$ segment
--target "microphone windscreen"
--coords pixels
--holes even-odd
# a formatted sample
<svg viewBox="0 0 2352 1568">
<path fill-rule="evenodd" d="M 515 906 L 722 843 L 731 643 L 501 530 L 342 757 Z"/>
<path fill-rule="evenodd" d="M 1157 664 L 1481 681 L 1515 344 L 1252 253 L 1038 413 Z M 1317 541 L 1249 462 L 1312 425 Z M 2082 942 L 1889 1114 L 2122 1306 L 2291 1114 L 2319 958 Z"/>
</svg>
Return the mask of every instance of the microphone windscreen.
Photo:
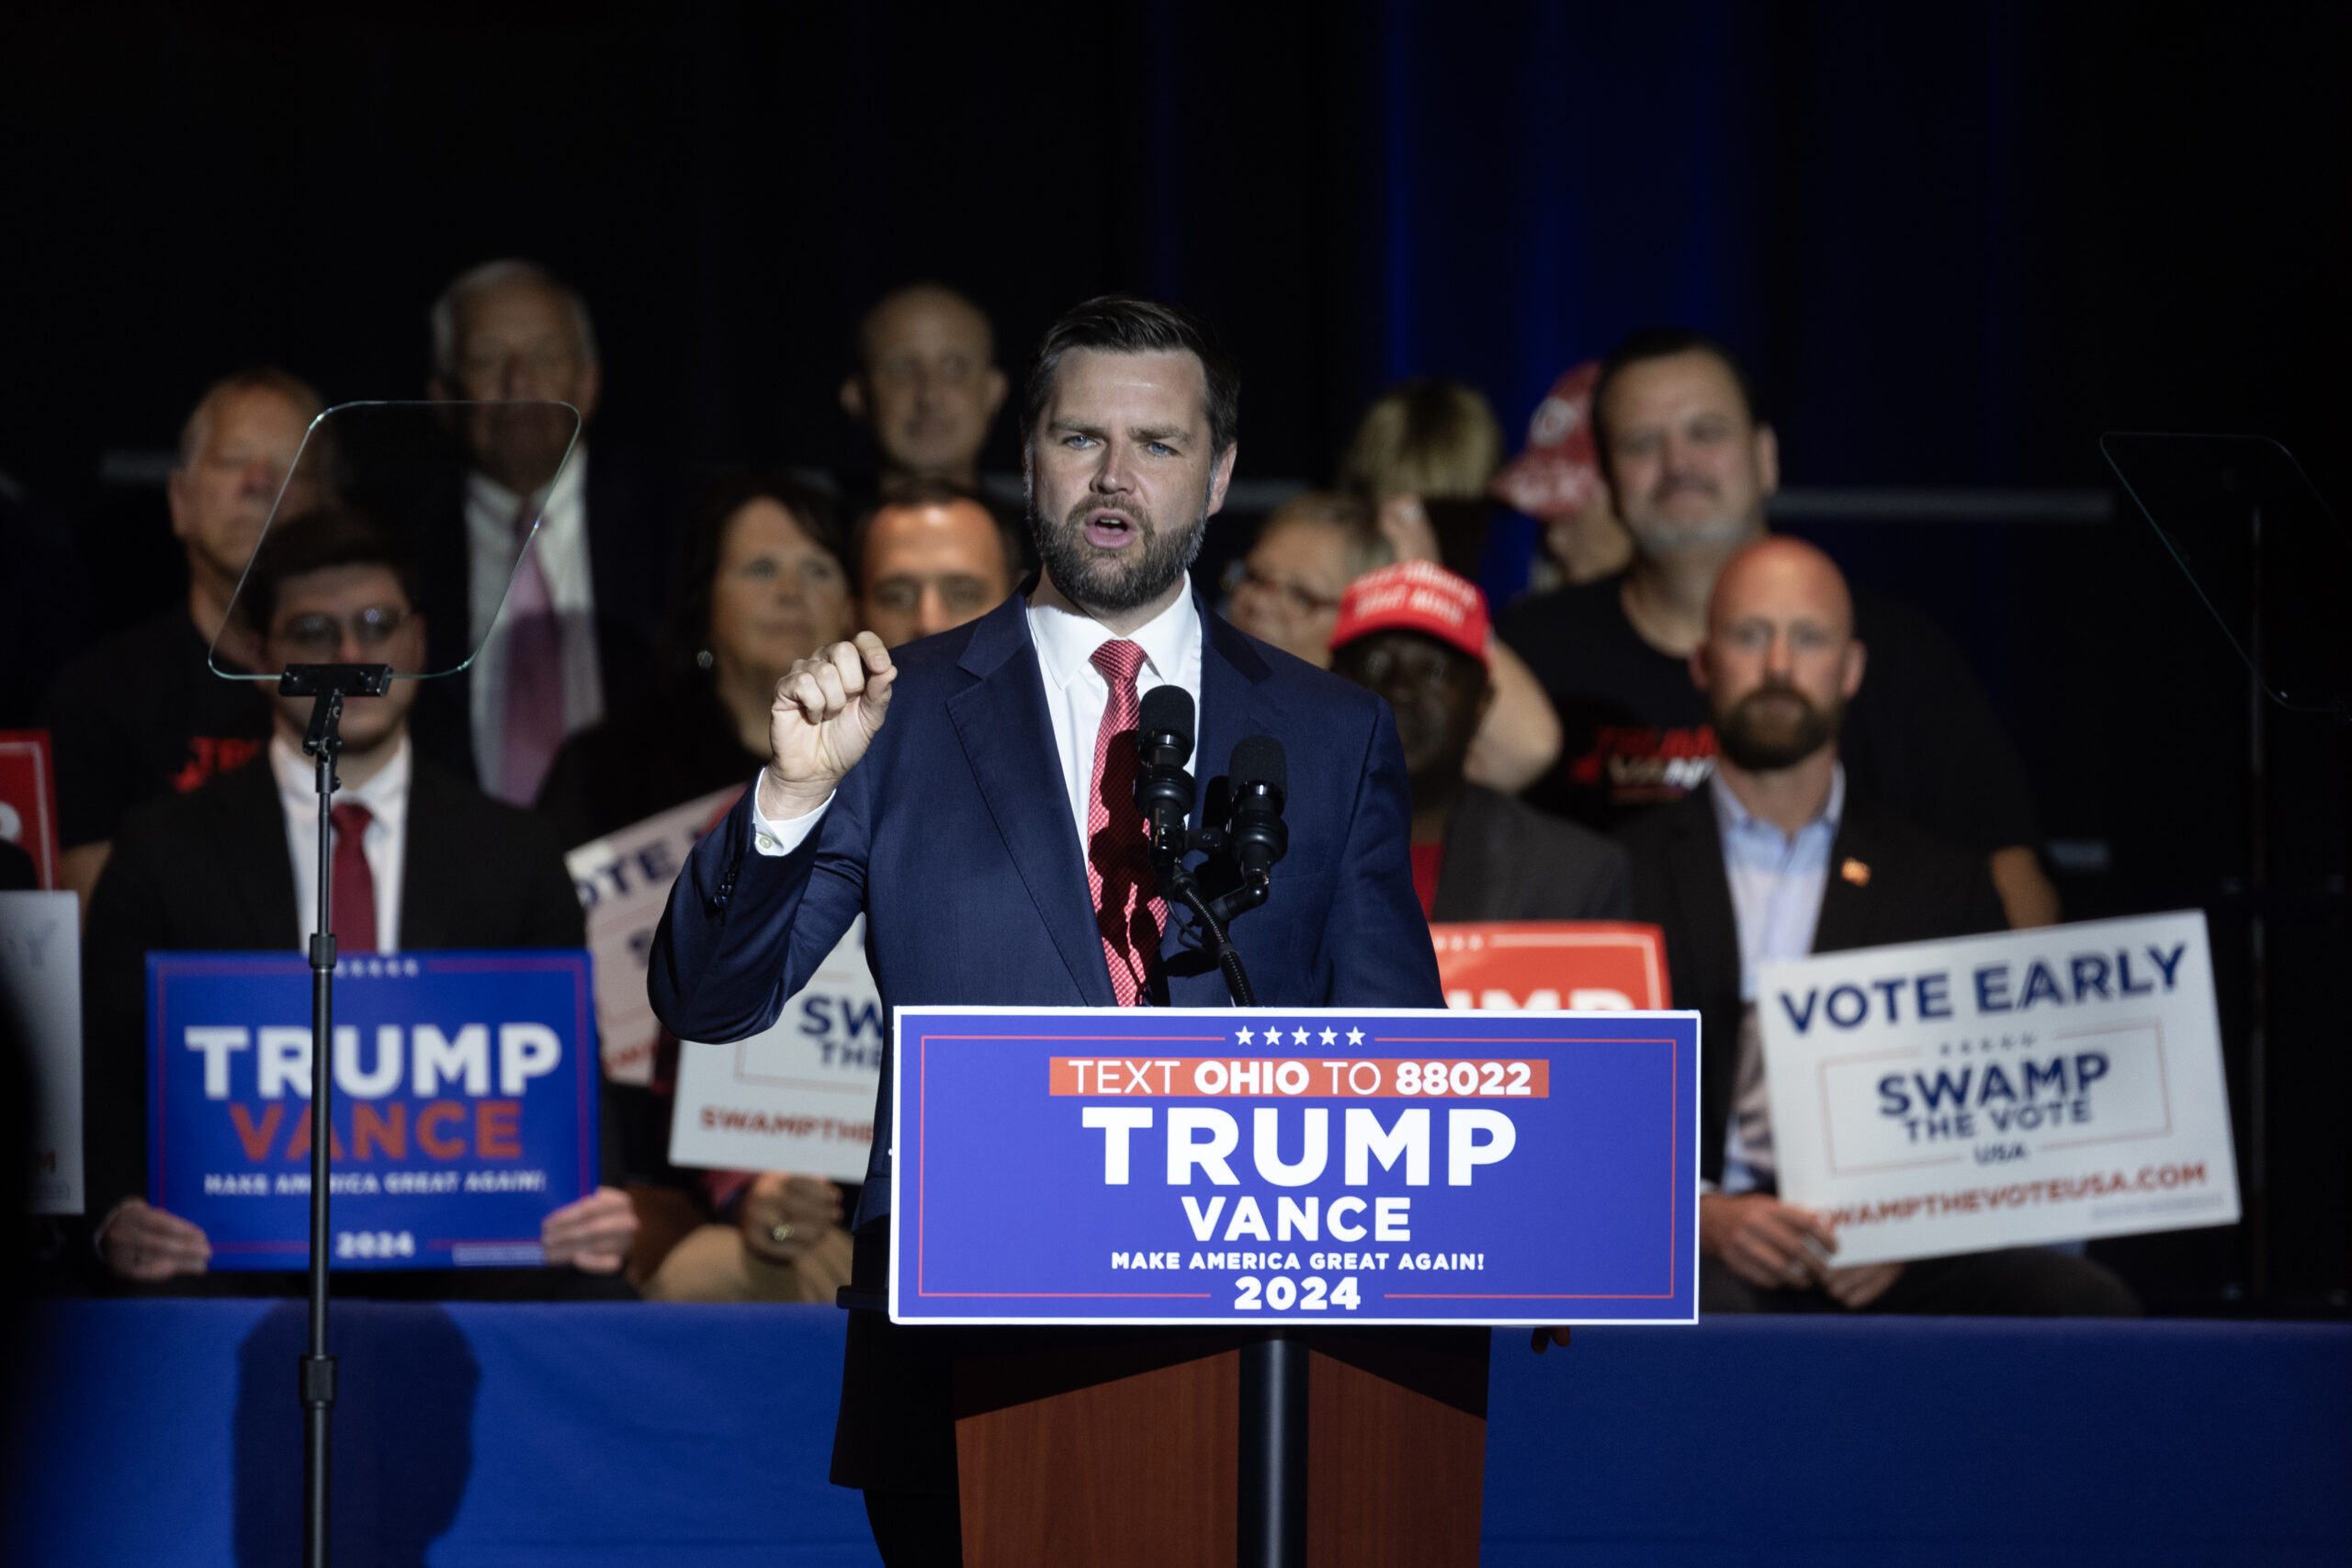
<svg viewBox="0 0 2352 1568">
<path fill-rule="evenodd" d="M 1228 773 L 1235 788 L 1252 783 L 1264 783 L 1286 794 L 1286 756 L 1281 742 L 1272 736 L 1258 734 L 1246 737 L 1235 745 Z"/>
<path fill-rule="evenodd" d="M 1182 736 L 1188 750 L 1194 738 L 1194 705 L 1192 696 L 1183 687 L 1171 683 L 1164 683 L 1143 694 L 1140 705 L 1139 728 L 1141 734 L 1170 733 Z"/>
</svg>

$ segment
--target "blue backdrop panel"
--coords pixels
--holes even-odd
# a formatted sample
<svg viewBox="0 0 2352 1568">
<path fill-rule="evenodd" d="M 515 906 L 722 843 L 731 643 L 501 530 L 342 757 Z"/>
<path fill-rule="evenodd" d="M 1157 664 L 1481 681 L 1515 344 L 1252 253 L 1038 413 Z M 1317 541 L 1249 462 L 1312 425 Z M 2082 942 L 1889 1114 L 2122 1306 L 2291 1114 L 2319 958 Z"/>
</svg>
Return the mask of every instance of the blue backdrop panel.
<svg viewBox="0 0 2352 1568">
<path fill-rule="evenodd" d="M 1582 1329 L 1574 1347 L 1534 1359 L 1516 1331 L 1496 1337 L 1482 1560 L 1490 1564 L 2003 1564 L 2341 1563 L 2352 1557 L 2352 1331 L 2340 1326 L 1717 1320 L 1686 1332 Z M 336 1560 L 340 1568 L 398 1564 L 716 1568 L 875 1563 L 857 1495 L 825 1484 L 844 1317 L 821 1307 L 346 1305 L 337 1307 Z M 292 1564 L 297 1549 L 299 1303 L 66 1303 L 36 1320 L 37 1384 L 12 1453 L 5 1559 L 78 1567 Z"/>
<path fill-rule="evenodd" d="M 2352 1551 L 2352 1331 L 2340 1326 L 1976 1320 L 1714 1320 L 1688 1334 L 1579 1329 L 1574 1347 L 1533 1359 L 1522 1337 L 1496 1336 L 1482 1563 L 1502 1565 L 1591 1562 L 1644 1568 L 1708 1564 L 1860 1565 L 2344 1563 Z"/>
</svg>

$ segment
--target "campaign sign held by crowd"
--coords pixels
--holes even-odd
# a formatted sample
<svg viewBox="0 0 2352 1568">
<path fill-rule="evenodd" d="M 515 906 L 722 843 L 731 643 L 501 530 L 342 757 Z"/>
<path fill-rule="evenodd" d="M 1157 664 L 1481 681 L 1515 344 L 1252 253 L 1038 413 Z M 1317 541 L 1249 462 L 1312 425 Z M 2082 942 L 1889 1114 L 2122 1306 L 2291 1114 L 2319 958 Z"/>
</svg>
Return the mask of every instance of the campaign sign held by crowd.
<svg viewBox="0 0 2352 1568">
<path fill-rule="evenodd" d="M 1758 999 L 1781 1197 L 1824 1212 L 1838 1231 L 1839 1264 L 1905 1259 L 2053 1241 L 2234 1223 L 2240 1212 L 2204 916 L 2189 912 L 2036 929 L 1975 938 L 1860 950 L 1760 966 Z"/>
<path fill-rule="evenodd" d="M 924 1009 L 894 1015 L 891 1315 L 899 1323 L 1245 1324 L 1268 1321 L 1442 1325 L 1695 1322 L 1697 1016 L 1688 1013 L 1492 1015 L 1409 1010 Z M 1008 1194 L 1037 1207 L 1035 1223 L 1006 1224 Z"/>
<path fill-rule="evenodd" d="M 1534 1011 L 1660 1010 L 1670 1006 L 1660 928 L 1632 922 L 1553 920 L 1505 922 L 1437 922 L 1430 927 L 1446 1001 L 1451 1009 Z"/>
<path fill-rule="evenodd" d="M 862 1182 L 868 1168 L 876 1092 L 884 1054 L 884 1010 L 865 953 L 865 920 L 862 914 L 769 1029 L 743 1040 L 726 1043 L 687 1042 L 680 1043 L 670 1155 L 673 1164 L 689 1168 L 786 1171 Z"/>
<path fill-rule="evenodd" d="M 458 951 L 346 956 L 336 968 L 333 1076 L 332 1264 L 338 1269 L 537 1265 L 541 1218 L 595 1188 L 597 1110 L 590 963 L 585 952 Z M 173 953 L 148 956 L 149 1201 L 203 1227 L 216 1269 L 296 1269 L 306 1265 L 311 1079 L 311 969 L 295 955 Z"/>
<path fill-rule="evenodd" d="M 598 1031 L 605 1073 L 615 1083 L 642 1085 L 651 1082 L 660 1025 L 648 998 L 647 972 L 650 946 L 680 869 L 698 839 L 727 814 L 744 786 L 736 785 L 691 801 L 570 851 L 565 860 L 585 913 L 588 944 L 594 956 Z"/>
</svg>

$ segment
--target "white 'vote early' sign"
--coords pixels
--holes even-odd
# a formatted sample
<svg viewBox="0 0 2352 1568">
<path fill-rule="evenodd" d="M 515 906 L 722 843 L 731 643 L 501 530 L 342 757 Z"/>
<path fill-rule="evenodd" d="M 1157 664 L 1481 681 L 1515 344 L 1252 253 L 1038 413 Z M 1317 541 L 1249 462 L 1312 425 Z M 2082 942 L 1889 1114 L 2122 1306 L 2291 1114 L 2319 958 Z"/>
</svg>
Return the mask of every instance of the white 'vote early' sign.
<svg viewBox="0 0 2352 1568">
<path fill-rule="evenodd" d="M 769 1029 L 739 1043 L 681 1043 L 672 1127 L 671 1160 L 681 1167 L 785 1172 L 862 1182 L 866 1172 L 885 1041 L 883 1008 L 865 953 L 865 922 L 862 915 Z"/>
<path fill-rule="evenodd" d="M 2207 933 L 2201 912 L 2183 912 L 1848 952 L 1760 966 L 1757 995 L 1781 1197 L 1825 1213 L 1837 1229 L 1838 1264 L 1905 1259 L 2096 1236 L 2232 1224 L 2240 1213 Z"/>
</svg>

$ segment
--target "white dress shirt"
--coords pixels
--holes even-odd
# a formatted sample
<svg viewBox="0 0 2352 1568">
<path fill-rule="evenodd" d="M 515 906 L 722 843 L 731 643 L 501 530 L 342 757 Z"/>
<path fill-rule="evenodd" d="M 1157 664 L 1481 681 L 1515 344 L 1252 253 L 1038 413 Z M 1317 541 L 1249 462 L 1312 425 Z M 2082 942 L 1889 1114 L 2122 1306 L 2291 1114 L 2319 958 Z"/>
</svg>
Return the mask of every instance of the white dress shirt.
<svg viewBox="0 0 2352 1568">
<path fill-rule="evenodd" d="M 1726 1132 L 1723 1192 L 1735 1193 L 1756 1189 L 1774 1172 L 1769 1091 L 1754 1002 L 1760 964 L 1810 955 L 1845 795 L 1845 779 L 1841 763 L 1834 765 L 1831 786 L 1821 810 L 1792 835 L 1748 812 L 1717 773 L 1709 783 L 1739 941 L 1742 1013 L 1736 1052 L 1732 1117 Z"/>
<path fill-rule="evenodd" d="M 472 470 L 466 480 L 465 517 L 469 557 L 468 596 L 471 642 L 479 649 L 470 670 L 470 727 L 479 779 L 488 787 L 503 778 L 508 635 L 512 626 L 498 615 L 517 561 L 513 523 L 525 500 L 485 475 Z M 602 718 L 604 711 L 585 503 L 586 450 L 576 447 L 545 499 L 540 524 L 530 547 L 540 562 L 561 627 L 565 733 L 569 736 Z"/>
<path fill-rule="evenodd" d="M 413 769 L 411 741 L 403 735 L 390 761 L 363 785 L 335 791 L 334 804 L 358 804 L 372 813 L 361 846 L 374 886 L 378 953 L 398 952 L 405 856 L 406 818 Z M 317 886 L 317 802 L 314 762 L 281 736 L 273 736 L 268 756 L 285 820 L 296 896 L 298 947 L 306 951 L 315 926 Z"/>
<path fill-rule="evenodd" d="M 1117 635 L 1091 616 L 1033 602 L 1025 609 L 1043 678 L 1044 693 L 1078 842 L 1085 846 L 1096 741 L 1110 698 L 1108 682 L 1091 661 L 1092 653 Z M 1197 724 L 1202 689 L 1202 623 L 1190 591 L 1126 638 L 1142 648 L 1146 660 L 1136 677 L 1138 698 L 1163 684 L 1176 683 L 1193 696 Z M 805 840 L 831 802 L 828 801 L 808 815 L 778 825 L 759 810 L 756 778 L 753 784 L 754 847 L 761 854 L 788 854 Z"/>
</svg>

